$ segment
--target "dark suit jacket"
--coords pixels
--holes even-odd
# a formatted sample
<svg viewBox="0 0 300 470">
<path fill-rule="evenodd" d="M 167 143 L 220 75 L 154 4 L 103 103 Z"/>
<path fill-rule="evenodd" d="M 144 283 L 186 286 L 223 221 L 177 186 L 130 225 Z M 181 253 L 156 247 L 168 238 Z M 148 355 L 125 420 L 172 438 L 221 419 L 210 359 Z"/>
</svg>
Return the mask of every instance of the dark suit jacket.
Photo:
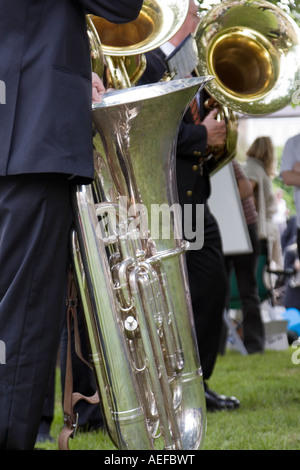
<svg viewBox="0 0 300 470">
<path fill-rule="evenodd" d="M 74 174 L 89 178 L 93 178 L 91 108 L 91 78 L 89 44 L 86 30 L 85 13 L 90 12 L 116 23 L 128 22 L 136 18 L 142 5 L 142 0 L 1 0 L 0 27 L 0 80 L 6 84 L 6 104 L 0 104 L 0 175 L 8 175 L 24 173 L 55 172 Z"/>
<path fill-rule="evenodd" d="M 201 125 L 195 125 L 191 117 L 189 109 L 186 112 L 179 129 L 177 144 L 176 166 L 178 194 L 181 205 L 195 203 L 205 203 L 210 193 L 210 184 L 208 175 L 205 164 L 200 172 L 198 166 L 199 160 L 205 153 L 207 141 L 207 132 L 205 127 Z M 146 84 L 160 81 L 167 70 L 167 65 L 165 59 L 165 54 L 159 48 L 146 54 L 147 66 L 139 84 Z M 199 111 L 203 120 L 203 108 Z"/>
</svg>

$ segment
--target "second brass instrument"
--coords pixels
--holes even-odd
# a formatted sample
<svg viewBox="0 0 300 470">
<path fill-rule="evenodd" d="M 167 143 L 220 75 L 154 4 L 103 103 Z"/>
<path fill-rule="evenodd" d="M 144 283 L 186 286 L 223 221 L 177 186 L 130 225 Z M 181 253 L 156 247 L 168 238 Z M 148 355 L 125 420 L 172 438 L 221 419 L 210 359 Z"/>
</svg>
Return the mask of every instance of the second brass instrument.
<svg viewBox="0 0 300 470">
<path fill-rule="evenodd" d="M 300 29 L 294 21 L 278 7 L 264 0 L 225 0 L 216 5 L 202 18 L 195 35 L 199 61 L 197 69 L 200 75 L 212 75 L 216 78 L 207 84 L 206 88 L 209 94 L 233 115 L 228 117 L 229 128 L 225 149 L 209 162 L 212 173 L 228 162 L 236 154 L 237 132 L 236 112 L 247 115 L 262 115 L 272 113 L 291 103 L 300 75 Z"/>
<path fill-rule="evenodd" d="M 169 40 L 170 37 L 174 35 L 181 26 L 186 16 L 188 9 L 188 0 L 144 0 L 141 12 L 136 20 L 126 24 L 118 25 L 112 23 L 102 18 L 93 15 L 89 15 L 90 20 L 92 21 L 101 42 L 101 46 L 109 74 L 108 80 L 109 85 L 116 89 L 127 88 L 136 84 L 144 72 L 146 65 L 145 53 L 154 49 Z"/>
</svg>

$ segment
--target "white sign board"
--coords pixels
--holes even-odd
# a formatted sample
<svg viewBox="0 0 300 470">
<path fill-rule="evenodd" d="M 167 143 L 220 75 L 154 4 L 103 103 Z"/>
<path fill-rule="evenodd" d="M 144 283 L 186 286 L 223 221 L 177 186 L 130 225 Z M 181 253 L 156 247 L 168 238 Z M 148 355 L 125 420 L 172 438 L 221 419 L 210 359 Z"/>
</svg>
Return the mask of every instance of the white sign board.
<svg viewBox="0 0 300 470">
<path fill-rule="evenodd" d="M 228 255 L 243 254 L 252 252 L 252 246 L 244 214 L 236 180 L 233 168 L 231 163 L 229 163 L 211 177 L 211 195 L 209 199 L 209 206 L 219 225 L 222 238 L 224 255 Z"/>
</svg>

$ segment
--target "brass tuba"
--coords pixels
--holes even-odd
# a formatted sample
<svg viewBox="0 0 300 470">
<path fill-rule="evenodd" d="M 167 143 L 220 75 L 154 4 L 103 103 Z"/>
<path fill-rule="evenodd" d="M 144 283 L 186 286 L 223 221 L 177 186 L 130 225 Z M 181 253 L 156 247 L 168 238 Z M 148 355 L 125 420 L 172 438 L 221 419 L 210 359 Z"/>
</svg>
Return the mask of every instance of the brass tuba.
<svg viewBox="0 0 300 470">
<path fill-rule="evenodd" d="M 93 105 L 95 178 L 93 184 L 78 186 L 72 196 L 74 227 L 71 234 L 71 252 L 77 286 L 83 309 L 91 362 L 101 403 L 102 412 L 110 438 L 119 450 L 142 449 L 190 450 L 203 448 L 206 429 L 206 408 L 202 374 L 194 327 L 184 254 L 189 245 L 182 240 L 181 225 L 175 180 L 175 144 L 180 123 L 186 108 L 195 94 L 210 79 L 201 77 L 132 88 L 131 62 L 136 63 L 137 56 L 165 41 L 183 21 L 188 8 L 188 2 L 168 0 L 158 2 L 145 0 L 142 11 L 142 26 L 150 20 L 150 39 L 140 39 L 137 46 L 131 45 L 128 50 L 123 43 L 119 48 L 120 62 L 116 58 L 117 54 L 103 45 L 98 55 L 99 36 L 95 29 L 95 23 L 88 17 L 88 32 L 92 40 L 91 49 L 93 65 L 101 72 L 102 53 L 113 77 L 126 77 L 115 84 L 119 90 L 104 95 L 103 102 Z M 152 210 L 155 206 L 164 210 L 163 221 L 153 216 Z M 161 17 L 162 10 L 166 16 L 167 33 Z"/>
<path fill-rule="evenodd" d="M 193 324 L 193 318 L 184 255 L 187 246 L 182 240 L 180 231 L 181 223 L 178 212 L 174 145 L 181 120 L 189 103 L 197 91 L 202 88 L 209 78 L 198 77 L 185 80 L 177 80 L 119 90 L 105 95 L 102 103 L 93 104 L 93 117 L 95 128 L 95 180 L 93 185 L 79 185 L 73 195 L 73 210 L 75 217 L 75 228 L 72 234 L 72 256 L 87 328 L 92 362 L 103 413 L 109 435 L 118 449 L 199 449 L 203 447 L 206 428 L 206 409 L 202 374 Z M 167 235 L 163 235 L 161 223 L 157 223 L 159 230 L 155 238 L 152 232 L 157 220 L 152 211 L 155 206 L 163 209 L 174 208 L 169 214 Z"/>
<path fill-rule="evenodd" d="M 262 115 L 272 113 L 282 108 L 291 102 L 299 76 L 300 64 L 300 31 L 294 20 L 287 15 L 279 8 L 264 0 L 247 0 L 229 1 L 225 0 L 216 5 L 202 18 L 195 35 L 199 60 L 197 69 L 200 75 L 212 75 L 216 78 L 207 84 L 206 88 L 209 94 L 224 107 L 234 112 L 250 115 Z M 212 161 L 213 168 L 226 163 L 234 156 L 237 136 L 234 132 L 234 123 L 227 137 L 225 155 L 220 162 Z"/>
<path fill-rule="evenodd" d="M 108 85 L 116 89 L 127 88 L 137 83 L 145 70 L 146 64 L 145 53 L 158 47 L 175 34 L 182 24 L 186 16 L 188 9 L 188 0 L 144 0 L 141 11 L 137 19 L 129 23 L 116 25 L 100 17 L 93 15 L 89 15 L 89 18 L 92 22 L 99 36 L 103 53 L 107 66 L 107 71 L 109 72 Z"/>
</svg>

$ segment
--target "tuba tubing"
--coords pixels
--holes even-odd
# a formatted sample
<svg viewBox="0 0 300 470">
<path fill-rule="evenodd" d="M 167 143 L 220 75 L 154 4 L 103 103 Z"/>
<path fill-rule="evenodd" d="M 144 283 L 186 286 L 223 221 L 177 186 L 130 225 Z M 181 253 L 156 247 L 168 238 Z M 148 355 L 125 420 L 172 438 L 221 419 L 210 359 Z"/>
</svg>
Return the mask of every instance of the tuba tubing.
<svg viewBox="0 0 300 470">
<path fill-rule="evenodd" d="M 193 450 L 203 448 L 206 429 L 206 409 L 202 373 L 195 334 L 184 254 L 187 245 L 174 236 L 174 228 L 180 221 L 172 220 L 170 238 L 152 239 L 149 230 L 140 230 L 141 220 L 136 215 L 142 205 L 149 215 L 152 204 L 167 204 L 171 206 L 178 201 L 174 175 L 175 169 L 174 144 L 182 117 L 193 96 L 212 77 L 198 77 L 121 90 L 104 95 L 103 102 L 93 105 L 95 157 L 103 162 L 94 166 L 101 169 L 112 179 L 109 184 L 103 180 L 103 173 L 96 171 L 94 184 L 78 186 L 72 197 L 75 228 L 72 233 L 72 257 L 87 330 L 92 363 L 103 414 L 111 440 L 119 450 L 156 449 L 162 442 L 165 450 Z M 128 200 L 128 221 L 118 203 L 120 194 Z M 130 228 L 130 223 L 138 220 L 140 225 Z M 116 226 L 112 215 L 121 223 Z"/>
</svg>

